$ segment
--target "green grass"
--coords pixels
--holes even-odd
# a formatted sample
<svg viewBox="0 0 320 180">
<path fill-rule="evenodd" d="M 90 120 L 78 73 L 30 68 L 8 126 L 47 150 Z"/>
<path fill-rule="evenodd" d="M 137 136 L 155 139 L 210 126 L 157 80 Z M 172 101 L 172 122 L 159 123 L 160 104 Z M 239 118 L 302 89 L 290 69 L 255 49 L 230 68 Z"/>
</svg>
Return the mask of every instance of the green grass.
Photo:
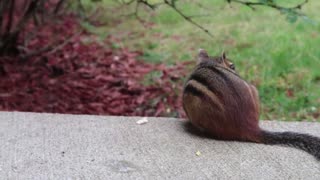
<svg viewBox="0 0 320 180">
<path fill-rule="evenodd" d="M 101 17 L 107 24 L 100 28 L 92 30 L 102 37 L 111 35 L 121 40 L 113 45 L 117 48 L 127 47 L 133 50 L 141 50 L 145 53 L 143 59 L 147 61 L 172 63 L 178 61 L 193 60 L 199 48 L 204 48 L 213 55 L 217 55 L 226 50 L 228 56 L 236 64 L 239 74 L 250 82 L 257 86 L 262 103 L 262 119 L 301 120 L 319 120 L 316 115 L 320 113 L 320 31 L 318 11 L 320 7 L 320 1 L 311 1 L 306 5 L 301 9 L 312 21 L 304 20 L 300 18 L 294 23 L 290 23 L 286 20 L 286 16 L 273 9 L 265 7 L 258 8 L 254 11 L 247 7 L 235 4 L 229 5 L 222 0 L 200 0 L 178 1 L 177 7 L 189 15 L 202 15 L 193 19 L 214 34 L 213 38 L 183 19 L 174 11 L 166 6 L 161 6 L 154 11 L 141 7 L 139 13 L 141 18 L 148 22 L 154 22 L 155 26 L 146 28 L 133 16 L 124 16 L 134 11 L 134 6 L 121 6 L 110 0 L 105 0 L 98 6 L 104 6 L 106 10 Z M 280 1 L 287 3 L 302 2 L 300 1 Z M 204 6 L 200 7 L 195 4 L 200 1 Z M 118 23 L 119 19 L 123 23 Z M 155 0 L 151 2 L 159 2 Z"/>
</svg>

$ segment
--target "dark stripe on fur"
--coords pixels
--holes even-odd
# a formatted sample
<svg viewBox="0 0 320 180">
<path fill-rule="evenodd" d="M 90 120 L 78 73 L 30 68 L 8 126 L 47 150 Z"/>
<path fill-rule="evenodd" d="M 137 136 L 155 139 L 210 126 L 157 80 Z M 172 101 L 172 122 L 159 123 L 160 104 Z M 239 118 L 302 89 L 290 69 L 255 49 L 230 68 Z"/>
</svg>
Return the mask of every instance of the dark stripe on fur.
<svg viewBox="0 0 320 180">
<path fill-rule="evenodd" d="M 242 79 L 238 74 L 234 72 L 229 69 L 215 63 L 211 61 L 206 61 L 208 62 L 200 63 L 198 67 L 201 68 L 219 68 L 225 70 L 223 71 L 227 71 L 238 77 Z"/>
<path fill-rule="evenodd" d="M 200 74 L 194 73 L 194 75 L 193 73 L 189 79 L 190 80 L 194 80 L 198 82 L 204 86 L 208 89 L 213 93 L 217 95 L 218 97 L 221 94 L 217 88 L 216 90 L 216 86 L 214 86 L 210 85 L 210 84 L 207 79 L 207 77 L 204 77 Z"/>
<path fill-rule="evenodd" d="M 302 134 L 293 132 L 272 132 L 262 130 L 262 143 L 266 144 L 275 145 L 283 145 L 297 148 L 305 151 L 312 155 L 318 160 L 320 161 L 320 138 L 306 134 Z"/>
<path fill-rule="evenodd" d="M 204 95 L 201 91 L 189 84 L 185 87 L 184 92 L 184 93 L 188 93 L 187 92 L 192 94 L 196 96 L 203 97 Z"/>
<path fill-rule="evenodd" d="M 238 99 L 241 98 L 241 97 L 238 92 L 235 88 L 234 84 L 233 83 L 230 79 L 230 77 L 229 77 L 223 72 L 215 67 L 211 66 L 204 66 L 200 68 L 205 68 L 210 70 L 214 73 L 219 75 L 224 81 L 227 85 L 227 87 L 231 88 L 232 92 L 236 95 Z"/>
<path fill-rule="evenodd" d="M 211 105 L 220 109 L 223 108 L 219 104 L 221 100 L 219 98 L 218 101 L 214 100 L 216 99 L 211 99 L 209 95 L 204 93 L 204 92 L 201 91 L 201 89 L 198 89 L 191 84 L 187 84 L 184 90 L 184 94 L 190 93 L 191 94 L 194 96 L 196 96 L 202 99 L 203 100 L 209 101 L 207 102 L 211 104 Z M 220 97 L 216 97 L 218 98 Z"/>
</svg>

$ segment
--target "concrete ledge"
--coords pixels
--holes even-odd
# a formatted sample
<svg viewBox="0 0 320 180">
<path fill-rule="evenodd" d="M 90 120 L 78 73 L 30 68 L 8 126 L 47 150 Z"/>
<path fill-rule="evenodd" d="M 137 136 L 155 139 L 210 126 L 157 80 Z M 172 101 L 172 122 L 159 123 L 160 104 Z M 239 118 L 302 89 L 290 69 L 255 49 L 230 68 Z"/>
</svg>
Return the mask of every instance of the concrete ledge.
<svg viewBox="0 0 320 180">
<path fill-rule="evenodd" d="M 184 131 L 184 120 L 165 118 L 149 118 L 149 123 L 142 125 L 135 124 L 139 117 L 122 117 L 75 115 L 49 114 L 9 112 L 0 112 L 0 140 L 1 144 L 0 159 L 0 179 L 143 179 L 284 179 L 320 179 L 320 163 L 307 153 L 296 149 L 277 146 L 270 146 L 248 143 L 218 141 L 193 135 Z M 278 131 L 289 130 L 307 133 L 320 136 L 320 123 L 302 122 L 285 122 L 265 121 L 260 123 L 267 129 Z M 196 155 L 197 150 L 202 154 Z"/>
</svg>

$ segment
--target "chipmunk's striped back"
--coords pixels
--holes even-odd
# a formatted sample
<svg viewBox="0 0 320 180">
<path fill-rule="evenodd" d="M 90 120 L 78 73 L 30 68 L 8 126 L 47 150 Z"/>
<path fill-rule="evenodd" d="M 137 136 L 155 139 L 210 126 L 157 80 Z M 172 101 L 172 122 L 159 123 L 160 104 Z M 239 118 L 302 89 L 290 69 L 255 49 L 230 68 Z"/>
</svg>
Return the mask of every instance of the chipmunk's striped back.
<svg viewBox="0 0 320 180">
<path fill-rule="evenodd" d="M 224 139 L 229 139 L 240 138 L 238 134 L 247 130 L 242 127 L 256 128 L 257 124 L 250 123 L 252 124 L 247 125 L 248 117 L 257 122 L 258 118 L 258 107 L 255 107 L 254 98 L 251 94 L 250 86 L 236 74 L 234 68 L 230 68 L 227 64 L 233 64 L 223 56 L 214 58 L 200 54 L 199 59 L 202 58 L 189 78 L 184 89 L 184 108 L 192 123 L 196 126 L 202 129 L 206 129 L 210 127 L 210 132 L 216 137 Z M 214 118 L 217 119 L 213 121 L 206 118 Z M 250 136 L 249 134 L 243 133 L 243 136 Z M 206 117 L 202 116 L 205 112 Z"/>
</svg>

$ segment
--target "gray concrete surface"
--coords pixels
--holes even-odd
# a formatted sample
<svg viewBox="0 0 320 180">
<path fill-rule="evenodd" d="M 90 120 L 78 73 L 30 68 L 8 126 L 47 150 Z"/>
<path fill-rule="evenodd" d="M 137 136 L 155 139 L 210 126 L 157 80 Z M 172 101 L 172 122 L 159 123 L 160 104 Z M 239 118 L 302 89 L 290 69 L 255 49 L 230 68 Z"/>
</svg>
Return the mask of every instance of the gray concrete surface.
<svg viewBox="0 0 320 180">
<path fill-rule="evenodd" d="M 291 148 L 245 143 L 218 141 L 194 135 L 185 131 L 183 120 L 164 118 L 149 118 L 149 123 L 142 125 L 135 124 L 139 117 L 123 117 L 101 116 L 24 113 L 13 112 L 0 112 L 0 179 L 112 179 L 181 179 L 185 180 L 204 179 L 251 179 L 255 180 L 266 179 L 309 179 L 320 180 L 320 164 L 313 157 L 302 151 Z M 314 135 L 320 136 L 320 123 L 304 122 L 300 123 L 296 122 L 289 123 L 285 122 L 265 121 L 261 125 L 270 130 L 289 130 L 301 132 L 307 132 Z M 198 150 L 200 155 L 195 155 Z"/>
</svg>

